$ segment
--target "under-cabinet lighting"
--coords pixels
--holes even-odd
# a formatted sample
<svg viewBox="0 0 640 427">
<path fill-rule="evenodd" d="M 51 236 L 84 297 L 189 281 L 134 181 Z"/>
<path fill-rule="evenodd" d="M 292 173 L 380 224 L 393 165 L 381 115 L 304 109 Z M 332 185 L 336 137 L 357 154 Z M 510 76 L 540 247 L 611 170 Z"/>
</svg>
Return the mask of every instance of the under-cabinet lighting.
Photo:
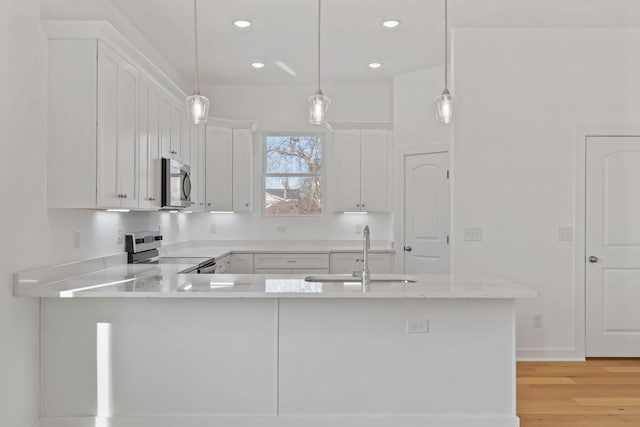
<svg viewBox="0 0 640 427">
<path fill-rule="evenodd" d="M 369 68 L 376 69 L 381 68 L 383 64 L 379 62 L 373 62 L 368 64 Z"/>
<path fill-rule="evenodd" d="M 194 212 L 192 211 L 183 211 L 183 213 L 188 214 L 190 214 Z"/>
<path fill-rule="evenodd" d="M 210 211 L 211 214 L 231 214 L 235 212 L 232 211 Z"/>
<path fill-rule="evenodd" d="M 400 25 L 400 22 L 401 21 L 392 19 L 393 20 L 386 20 L 382 22 L 382 25 L 387 28 L 394 28 Z"/>
<path fill-rule="evenodd" d="M 260 62 L 254 62 L 250 64 L 253 68 L 260 69 L 264 67 L 265 65 L 264 63 Z"/>
<path fill-rule="evenodd" d="M 352 211 L 354 212 L 346 211 L 342 213 L 346 215 L 367 215 L 368 213 L 369 212 Z"/>
<path fill-rule="evenodd" d="M 233 22 L 234 25 L 239 28 L 247 28 L 251 26 L 252 24 L 252 22 L 247 20 L 239 19 Z"/>
<path fill-rule="evenodd" d="M 123 213 L 130 212 L 130 209 L 108 209 L 105 211 L 110 212 L 114 212 Z"/>
<path fill-rule="evenodd" d="M 182 288 L 182 290 L 187 291 L 192 289 L 193 287 L 192 283 L 187 285 Z"/>
<path fill-rule="evenodd" d="M 176 214 L 180 212 L 177 210 L 171 210 L 167 212 L 171 214 Z"/>
</svg>

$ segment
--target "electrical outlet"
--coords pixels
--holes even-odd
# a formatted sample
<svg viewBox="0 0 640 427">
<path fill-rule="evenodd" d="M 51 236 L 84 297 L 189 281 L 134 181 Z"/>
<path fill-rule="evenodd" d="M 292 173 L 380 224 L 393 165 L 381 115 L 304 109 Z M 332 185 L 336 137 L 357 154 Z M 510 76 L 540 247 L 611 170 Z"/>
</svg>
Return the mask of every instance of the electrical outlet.
<svg viewBox="0 0 640 427">
<path fill-rule="evenodd" d="M 81 234 L 80 230 L 75 230 L 74 233 L 74 248 L 79 248 L 80 246 L 80 242 Z"/>
<path fill-rule="evenodd" d="M 543 328 L 544 322 L 543 315 L 542 313 L 538 313 L 533 315 L 533 328 Z"/>
<path fill-rule="evenodd" d="M 572 241 L 573 239 L 572 231 L 572 227 L 559 227 L 558 234 L 558 241 Z"/>
<path fill-rule="evenodd" d="M 117 232 L 117 244 L 120 245 L 124 243 L 124 230 L 122 229 L 118 229 Z"/>
<path fill-rule="evenodd" d="M 407 334 L 425 334 L 429 333 L 429 319 L 408 319 L 407 322 Z"/>
<path fill-rule="evenodd" d="M 277 232 L 286 232 L 287 228 L 286 226 L 282 225 L 278 226 L 277 227 Z"/>
<path fill-rule="evenodd" d="M 464 241 L 482 241 L 483 239 L 483 231 L 482 227 L 465 227 L 464 229 L 464 233 L 463 237 Z"/>
<path fill-rule="evenodd" d="M 216 224 L 210 224 L 210 234 L 216 234 L 217 230 Z"/>
</svg>

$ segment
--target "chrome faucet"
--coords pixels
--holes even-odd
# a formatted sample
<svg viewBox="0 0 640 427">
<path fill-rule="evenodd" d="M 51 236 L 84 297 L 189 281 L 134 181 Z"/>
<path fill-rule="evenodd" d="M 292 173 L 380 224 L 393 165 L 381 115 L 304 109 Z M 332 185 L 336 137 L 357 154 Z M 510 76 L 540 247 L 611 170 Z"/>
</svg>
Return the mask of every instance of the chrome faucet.
<svg viewBox="0 0 640 427">
<path fill-rule="evenodd" d="M 368 225 L 364 227 L 363 234 L 363 263 L 362 278 L 362 282 L 363 286 L 368 285 L 370 281 L 369 260 L 369 254 L 368 254 L 370 247 L 370 230 Z"/>
</svg>

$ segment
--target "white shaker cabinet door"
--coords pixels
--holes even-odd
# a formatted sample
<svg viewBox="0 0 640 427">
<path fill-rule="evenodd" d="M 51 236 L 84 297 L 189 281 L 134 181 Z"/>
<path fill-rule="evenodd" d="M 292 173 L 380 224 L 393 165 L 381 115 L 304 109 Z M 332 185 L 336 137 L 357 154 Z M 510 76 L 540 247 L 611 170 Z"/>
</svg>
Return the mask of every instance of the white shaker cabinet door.
<svg viewBox="0 0 640 427">
<path fill-rule="evenodd" d="M 335 175 L 334 185 L 335 193 L 335 211 L 361 211 L 360 191 L 361 183 L 361 171 L 360 130 L 336 130 L 333 136 Z"/>
<path fill-rule="evenodd" d="M 160 116 L 162 93 L 160 87 L 142 75 L 140 79 L 139 100 L 139 179 L 140 207 L 144 209 L 154 209 L 160 207 L 160 135 L 161 131 Z"/>
<path fill-rule="evenodd" d="M 390 211 L 389 194 L 391 180 L 389 171 L 391 162 L 390 147 L 387 130 L 361 130 L 361 203 L 360 210 L 374 212 L 386 212 Z"/>
<path fill-rule="evenodd" d="M 164 91 L 161 102 L 161 157 L 168 158 L 172 158 L 172 151 L 171 138 L 173 102 L 169 95 Z"/>
<path fill-rule="evenodd" d="M 252 208 L 252 162 L 253 134 L 251 130 L 245 129 L 237 129 L 233 131 L 233 208 L 234 212 L 251 212 Z"/>
<path fill-rule="evenodd" d="M 233 133 L 231 129 L 207 126 L 206 145 L 206 210 L 213 211 L 233 211 Z"/>
<path fill-rule="evenodd" d="M 138 109 L 137 105 L 139 74 L 138 70 L 129 63 L 122 61 L 119 74 L 118 89 L 118 119 L 117 136 L 118 148 L 117 173 L 119 190 L 123 196 L 121 206 L 128 208 L 137 208 L 139 204 L 138 185 L 138 142 L 137 123 Z"/>
<path fill-rule="evenodd" d="M 98 171 L 97 207 L 138 207 L 137 172 L 138 168 L 137 161 L 138 140 L 137 129 L 137 100 L 139 73 L 134 67 L 105 45 L 100 42 L 98 56 L 98 151 L 97 155 Z"/>
</svg>

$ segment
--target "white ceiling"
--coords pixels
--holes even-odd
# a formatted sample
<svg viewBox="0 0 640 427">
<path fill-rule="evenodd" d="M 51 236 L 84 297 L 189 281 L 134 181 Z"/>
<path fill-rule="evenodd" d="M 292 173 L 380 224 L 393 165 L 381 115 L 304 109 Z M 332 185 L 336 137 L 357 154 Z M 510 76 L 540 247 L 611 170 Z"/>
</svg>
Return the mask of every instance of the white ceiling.
<svg viewBox="0 0 640 427">
<path fill-rule="evenodd" d="M 201 84 L 279 84 L 314 83 L 316 78 L 317 0 L 199 0 L 199 23 Z M 322 60 L 323 83 L 340 84 L 373 84 L 386 82 L 394 75 L 443 64 L 443 20 L 444 0 L 323 0 Z M 639 26 L 640 22 L 640 0 L 449 0 L 451 26 L 459 27 Z M 193 0 L 109 0 L 188 80 L 194 81 L 193 18 Z M 380 24 L 383 19 L 398 18 L 402 23 L 397 29 L 385 29 Z M 253 21 L 252 27 L 242 30 L 233 26 L 232 21 L 240 18 Z M 368 69 L 367 64 L 374 61 L 383 62 L 383 67 L 377 70 Z M 265 62 L 266 66 L 259 71 L 249 65 L 255 61 Z M 295 72 L 295 76 L 288 73 L 278 63 Z"/>
</svg>

